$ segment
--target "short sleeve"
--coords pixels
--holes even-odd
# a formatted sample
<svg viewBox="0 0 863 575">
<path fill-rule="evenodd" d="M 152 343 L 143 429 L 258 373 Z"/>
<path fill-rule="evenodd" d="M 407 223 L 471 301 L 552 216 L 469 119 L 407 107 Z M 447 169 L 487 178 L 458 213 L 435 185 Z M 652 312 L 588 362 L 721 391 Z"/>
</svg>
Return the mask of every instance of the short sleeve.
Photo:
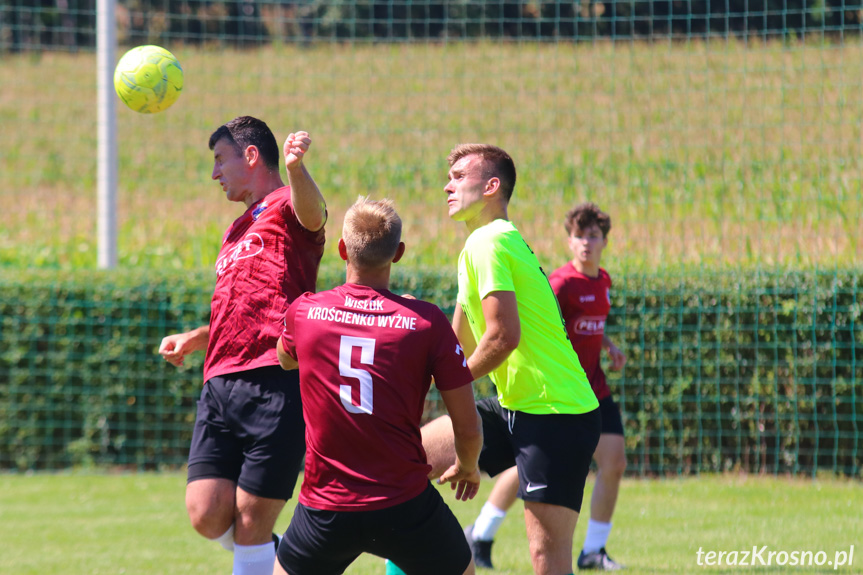
<svg viewBox="0 0 863 575">
<path fill-rule="evenodd" d="M 571 308 L 567 277 L 562 274 L 552 273 L 549 277 L 549 282 L 558 302 L 563 317 L 566 318 L 570 316 Z"/>
<path fill-rule="evenodd" d="M 467 365 L 467 358 L 445 315 L 435 306 L 432 318 L 433 347 L 431 357 L 431 373 L 434 378 L 436 387 L 440 390 L 449 390 L 458 388 L 473 382 L 473 377 Z"/>
<path fill-rule="evenodd" d="M 296 331 L 296 316 L 298 308 L 304 297 L 300 296 L 289 307 L 285 315 L 284 322 L 284 328 L 281 336 L 282 346 L 288 355 L 295 360 L 297 359 L 295 335 Z"/>
<path fill-rule="evenodd" d="M 504 246 L 498 243 L 488 245 L 486 249 L 482 249 L 476 241 L 468 255 L 468 264 L 472 271 L 475 279 L 477 291 L 480 301 L 491 293 L 497 291 L 515 291 L 511 265 L 509 259 L 508 253 Z"/>
</svg>

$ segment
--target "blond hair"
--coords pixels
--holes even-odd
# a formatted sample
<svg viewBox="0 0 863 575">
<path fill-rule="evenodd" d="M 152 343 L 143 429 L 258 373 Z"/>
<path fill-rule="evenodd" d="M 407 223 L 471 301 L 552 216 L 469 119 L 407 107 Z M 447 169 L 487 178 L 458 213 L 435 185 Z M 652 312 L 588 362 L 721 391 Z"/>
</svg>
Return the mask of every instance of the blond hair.
<svg viewBox="0 0 863 575">
<path fill-rule="evenodd" d="M 349 208 L 345 216 L 342 235 L 350 263 L 363 268 L 377 268 L 392 262 L 398 249 L 401 239 L 402 222 L 395 210 L 392 200 L 386 199 L 376 201 L 360 196 L 356 202 Z"/>
</svg>

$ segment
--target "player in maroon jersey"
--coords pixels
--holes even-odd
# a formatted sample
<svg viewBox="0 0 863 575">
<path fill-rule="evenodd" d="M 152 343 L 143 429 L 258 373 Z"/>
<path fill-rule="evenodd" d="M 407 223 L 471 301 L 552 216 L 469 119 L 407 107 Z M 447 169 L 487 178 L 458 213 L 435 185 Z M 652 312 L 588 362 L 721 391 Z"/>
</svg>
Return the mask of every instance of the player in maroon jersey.
<svg viewBox="0 0 863 575">
<path fill-rule="evenodd" d="M 278 549 L 275 573 L 322 575 L 342 573 L 363 551 L 390 559 L 410 574 L 458 574 L 475 572 L 470 551 L 457 520 L 427 477 L 431 470 L 422 445 L 420 425 L 425 399 L 433 379 L 452 420 L 455 433 L 456 459 L 439 481 L 451 483 L 458 500 L 473 499 L 479 486 L 478 460 L 482 444 L 482 431 L 473 396 L 472 377 L 463 352 L 446 316 L 433 304 L 396 295 L 388 290 L 391 265 L 404 254 L 400 219 L 388 200 L 373 202 L 361 197 L 347 212 L 338 251 L 347 264 L 345 285 L 318 294 L 304 294 L 291 304 L 285 316 L 285 328 L 277 349 L 283 369 L 299 368 L 307 447 L 305 473 L 295 513 Z"/>
<path fill-rule="evenodd" d="M 574 259 L 550 274 L 549 280 L 558 300 L 569 338 L 599 402 L 602 415 L 602 432 L 593 457 L 597 465 L 597 475 L 591 501 L 591 512 L 584 547 L 578 559 L 578 569 L 616 570 L 622 567 L 607 555 L 605 547 L 611 528 L 611 519 L 616 503 L 620 482 L 626 467 L 623 427 L 619 408 L 612 398 L 600 360 L 602 349 L 606 350 L 611 361 L 610 370 L 622 370 L 627 358 L 605 334 L 604 327 L 610 308 L 611 277 L 600 266 L 601 255 L 608 242 L 607 236 L 611 228 L 611 218 L 594 203 L 583 203 L 568 212 L 565 219 L 568 243 Z M 477 519 L 467 530 L 477 565 L 491 568 L 491 543 L 508 509 L 514 503 L 518 486 L 517 470 L 513 468 L 501 474 Z"/>
<path fill-rule="evenodd" d="M 212 178 L 220 183 L 228 200 L 245 204 L 245 212 L 225 232 L 216 265 L 216 278 L 209 325 L 163 338 L 159 351 L 168 362 L 180 367 L 186 354 L 205 349 L 204 385 L 198 407 L 189 458 L 186 506 L 193 526 L 202 536 L 215 540 L 234 553 L 233 575 L 270 575 L 275 555 L 273 527 L 284 504 L 292 495 L 304 453 L 304 428 L 297 375 L 281 371 L 275 349 L 286 308 L 300 294 L 314 290 L 325 239 L 326 203 L 303 162 L 312 140 L 306 132 L 290 133 L 283 147 L 289 186 L 284 185 L 279 169 L 279 147 L 267 124 L 246 115 L 221 126 L 210 137 L 209 146 L 215 156 Z"/>
</svg>

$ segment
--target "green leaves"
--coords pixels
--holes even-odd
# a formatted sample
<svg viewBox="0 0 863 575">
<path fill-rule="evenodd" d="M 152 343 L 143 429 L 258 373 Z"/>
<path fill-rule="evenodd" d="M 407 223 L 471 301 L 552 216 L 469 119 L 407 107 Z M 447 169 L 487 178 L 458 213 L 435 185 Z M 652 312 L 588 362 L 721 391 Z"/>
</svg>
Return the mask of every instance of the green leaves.
<svg viewBox="0 0 863 575">
<path fill-rule="evenodd" d="M 607 332 L 629 358 L 623 373 L 607 372 L 613 393 L 623 410 L 631 472 L 647 475 L 742 469 L 754 472 L 815 474 L 819 469 L 859 476 L 863 467 L 863 343 L 861 270 L 824 272 L 725 273 L 630 275 L 616 278 Z M 146 271 L 74 272 L 5 270 L 0 273 L 0 469 L 53 469 L 75 466 L 129 465 L 144 469 L 184 464 L 201 380 L 202 353 L 189 356 L 186 368 L 176 370 L 155 353 L 162 337 L 208 322 L 213 280 L 211 272 Z M 414 268 L 398 265 L 393 270 L 391 291 L 431 301 L 450 314 L 455 306 L 456 277 L 451 268 Z M 329 289 L 345 281 L 342 266 L 322 267 L 317 289 Z M 439 399 L 433 392 L 426 410 L 429 417 L 439 411 Z M 489 380 L 475 386 L 481 397 L 494 393 Z"/>
</svg>

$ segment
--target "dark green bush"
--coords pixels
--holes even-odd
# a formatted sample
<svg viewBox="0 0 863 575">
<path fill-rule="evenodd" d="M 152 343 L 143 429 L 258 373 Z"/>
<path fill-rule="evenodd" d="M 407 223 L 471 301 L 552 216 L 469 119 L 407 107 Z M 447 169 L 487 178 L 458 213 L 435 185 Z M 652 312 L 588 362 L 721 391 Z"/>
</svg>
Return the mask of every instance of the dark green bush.
<svg viewBox="0 0 863 575">
<path fill-rule="evenodd" d="M 644 475 L 736 470 L 772 473 L 817 473 L 820 469 L 859 477 L 863 458 L 863 271 L 838 271 L 827 273 L 702 274 L 691 277 L 661 275 L 617 277 L 607 331 L 630 358 L 623 374 L 609 374 L 612 391 L 623 408 L 631 473 Z M 4 270 L 0 273 L 0 470 L 58 469 L 73 466 L 126 466 L 143 469 L 178 466 L 185 462 L 201 377 L 201 353 L 191 357 L 182 371 L 167 364 L 155 353 L 163 336 L 207 322 L 213 280 L 209 273 L 143 272 L 32 272 Z M 392 290 L 426 299 L 452 312 L 456 288 L 453 272 L 395 267 Z M 318 286 L 323 290 L 343 282 L 342 268 L 323 269 Z M 486 380 L 478 385 L 479 395 L 492 392 Z M 428 413 L 440 410 L 432 394 Z"/>
<path fill-rule="evenodd" d="M 630 465 L 642 473 L 687 473 L 701 470 L 812 473 L 822 469 L 855 475 L 861 473 L 861 431 L 863 424 L 863 366 L 860 361 L 863 343 L 860 271 L 831 273 L 713 274 L 690 278 L 642 277 L 619 278 L 608 331 L 624 345 L 630 360 L 622 377 L 613 379 L 611 385 L 625 412 Z"/>
</svg>

